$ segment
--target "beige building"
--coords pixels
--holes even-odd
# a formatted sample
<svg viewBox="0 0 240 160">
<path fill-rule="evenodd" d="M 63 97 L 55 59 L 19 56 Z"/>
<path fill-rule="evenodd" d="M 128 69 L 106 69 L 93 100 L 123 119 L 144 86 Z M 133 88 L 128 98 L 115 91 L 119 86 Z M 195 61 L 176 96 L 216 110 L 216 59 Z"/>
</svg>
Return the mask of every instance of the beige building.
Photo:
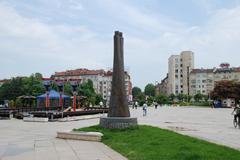
<svg viewBox="0 0 240 160">
<path fill-rule="evenodd" d="M 160 94 L 164 94 L 167 95 L 168 91 L 168 73 L 167 75 L 163 80 L 162 79 L 160 84 L 159 82 L 156 86 L 156 95 Z"/>
<path fill-rule="evenodd" d="M 191 51 L 184 51 L 179 54 L 181 55 L 172 55 L 168 60 L 168 92 L 166 93 L 171 94 L 177 94 L 181 93 L 185 94 L 189 94 L 190 90 L 189 85 L 189 75 L 191 71 L 194 67 L 194 53 Z"/>
<path fill-rule="evenodd" d="M 112 71 L 96 70 L 81 69 L 78 69 L 74 70 L 69 70 L 62 72 L 55 72 L 55 74 L 51 76 L 56 80 L 64 80 L 77 79 L 81 81 L 82 82 L 89 80 L 88 79 L 92 80 L 94 89 L 95 89 L 96 93 L 101 94 L 103 97 L 103 99 L 108 100 L 110 99 L 111 89 L 112 75 Z M 126 94 L 129 101 L 131 100 L 132 94 L 131 96 L 132 86 L 131 79 L 130 75 L 126 72 L 125 73 L 125 80 Z"/>
<path fill-rule="evenodd" d="M 240 67 L 234 67 L 230 68 L 228 63 L 224 63 L 220 65 L 220 68 L 206 69 L 193 69 L 191 73 L 190 74 L 190 94 L 193 95 L 200 93 L 205 95 L 209 95 L 210 93 L 214 88 L 216 82 L 224 80 L 233 80 L 240 81 Z"/>
</svg>

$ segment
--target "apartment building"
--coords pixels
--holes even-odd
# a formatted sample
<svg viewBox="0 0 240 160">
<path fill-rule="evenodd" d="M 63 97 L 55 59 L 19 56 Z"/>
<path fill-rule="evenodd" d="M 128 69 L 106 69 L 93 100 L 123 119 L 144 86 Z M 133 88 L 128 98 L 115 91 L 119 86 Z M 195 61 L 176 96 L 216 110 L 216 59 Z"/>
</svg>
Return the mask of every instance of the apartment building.
<svg viewBox="0 0 240 160">
<path fill-rule="evenodd" d="M 55 72 L 55 74 L 51 76 L 53 79 L 58 80 L 64 80 L 77 79 L 81 81 L 81 83 L 87 81 L 88 79 L 92 80 L 94 89 L 95 89 L 96 93 L 101 94 L 105 100 L 109 100 L 110 98 L 111 92 L 112 72 L 112 71 L 96 70 L 81 69 L 77 69 L 75 70 L 69 70 L 62 72 Z M 131 94 L 132 86 L 131 79 L 130 75 L 126 72 L 125 73 L 125 85 L 127 98 L 130 102 L 132 96 Z"/>
<path fill-rule="evenodd" d="M 234 67 L 230 68 L 230 65 L 227 63 L 222 63 L 219 68 L 207 69 L 193 69 L 190 74 L 190 82 L 189 80 L 190 86 L 190 94 L 193 95 L 200 93 L 205 95 L 209 95 L 212 90 L 213 90 L 216 83 L 216 82 L 224 80 L 231 80 L 240 81 L 240 67 Z"/>
<path fill-rule="evenodd" d="M 180 94 L 178 93 L 188 94 L 190 93 L 189 80 L 190 73 L 194 67 L 194 53 L 191 51 L 184 51 L 179 54 L 181 55 L 172 55 L 168 60 L 168 82 L 167 86 L 168 89 L 167 94 Z"/>
</svg>

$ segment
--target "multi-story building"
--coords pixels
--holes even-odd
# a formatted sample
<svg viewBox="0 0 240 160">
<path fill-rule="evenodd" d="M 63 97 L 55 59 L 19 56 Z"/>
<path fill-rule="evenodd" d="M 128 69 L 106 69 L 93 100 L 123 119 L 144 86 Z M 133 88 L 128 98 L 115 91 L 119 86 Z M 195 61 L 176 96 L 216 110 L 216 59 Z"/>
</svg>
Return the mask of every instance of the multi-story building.
<svg viewBox="0 0 240 160">
<path fill-rule="evenodd" d="M 92 80 L 94 89 L 95 89 L 96 93 L 101 94 L 105 100 L 109 100 L 110 98 L 111 92 L 112 72 L 113 71 L 95 70 L 81 69 L 78 69 L 74 70 L 69 70 L 62 72 L 55 72 L 55 74 L 51 76 L 56 80 L 64 80 L 77 79 L 83 82 L 89 79 Z M 126 71 L 125 74 L 125 85 L 127 98 L 130 102 L 132 96 L 131 95 L 132 85 L 130 76 Z"/>
<path fill-rule="evenodd" d="M 190 94 L 193 95 L 200 93 L 206 95 L 210 95 L 210 92 L 213 90 L 216 83 L 216 82 L 224 80 L 231 80 L 240 81 L 240 67 L 234 67 L 230 68 L 228 63 L 222 63 L 220 66 L 220 68 L 206 69 L 193 69 L 191 73 L 190 74 L 190 82 L 189 80 L 190 86 Z"/>
<path fill-rule="evenodd" d="M 168 91 L 168 73 L 167 75 L 163 80 L 162 79 L 160 84 L 159 82 L 156 86 L 156 95 L 160 94 L 164 94 L 167 95 Z"/>
<path fill-rule="evenodd" d="M 194 67 L 194 53 L 191 51 L 184 51 L 180 53 L 180 55 L 171 55 L 168 61 L 168 92 L 166 93 L 171 94 L 177 94 L 181 93 L 185 94 L 189 94 L 190 90 L 189 85 L 189 75 L 191 71 Z"/>
<path fill-rule="evenodd" d="M 194 94 L 200 93 L 206 95 L 209 93 L 210 93 L 214 86 L 213 75 L 213 69 L 193 69 L 190 74 L 190 81 L 189 79 L 190 87 L 190 95 L 196 95 Z"/>
</svg>

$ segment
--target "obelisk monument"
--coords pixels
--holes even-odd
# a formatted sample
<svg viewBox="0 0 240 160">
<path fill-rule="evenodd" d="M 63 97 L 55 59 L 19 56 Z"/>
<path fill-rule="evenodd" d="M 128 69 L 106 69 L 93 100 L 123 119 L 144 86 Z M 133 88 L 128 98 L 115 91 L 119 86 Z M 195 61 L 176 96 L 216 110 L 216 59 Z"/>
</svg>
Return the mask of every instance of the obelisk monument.
<svg viewBox="0 0 240 160">
<path fill-rule="evenodd" d="M 104 127 L 105 128 L 127 128 L 131 126 L 137 125 L 137 118 L 131 118 L 130 115 L 127 99 L 126 93 L 125 82 L 124 60 L 124 41 L 122 33 L 118 31 L 115 31 L 114 40 L 114 55 L 113 66 L 112 85 L 110 101 L 110 105 L 108 115 L 107 117 L 101 117 L 100 120 L 100 126 Z"/>
</svg>

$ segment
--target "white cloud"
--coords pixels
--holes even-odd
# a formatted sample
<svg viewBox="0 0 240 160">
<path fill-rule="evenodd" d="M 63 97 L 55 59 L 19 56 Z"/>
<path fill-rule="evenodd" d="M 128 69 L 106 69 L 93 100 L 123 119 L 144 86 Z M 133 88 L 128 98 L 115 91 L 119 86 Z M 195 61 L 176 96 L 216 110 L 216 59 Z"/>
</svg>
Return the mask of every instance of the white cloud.
<svg viewBox="0 0 240 160">
<path fill-rule="evenodd" d="M 112 38 L 113 30 L 117 28 L 124 31 L 125 43 L 125 64 L 130 70 L 134 84 L 143 87 L 146 83 L 158 81 L 166 75 L 167 69 L 167 59 L 172 54 L 177 54 L 183 50 L 191 50 L 195 52 L 195 61 L 197 67 L 213 67 L 226 60 L 234 65 L 239 65 L 239 59 L 240 21 L 240 6 L 229 9 L 222 9 L 216 10 L 210 14 L 206 22 L 200 26 L 189 26 L 163 15 L 146 12 L 138 9 L 137 7 L 130 5 L 125 1 L 118 1 L 102 0 L 95 4 L 102 9 L 100 11 L 105 13 L 110 17 L 101 17 L 100 21 L 106 22 L 113 25 L 110 27 L 96 22 L 96 27 L 94 23 L 83 23 L 75 25 L 64 23 L 46 23 L 35 17 L 31 18 L 18 13 L 15 8 L 0 2 L 0 21 L 5 23 L 0 23 L 0 52 L 2 61 L 0 78 L 10 77 L 16 75 L 29 74 L 33 72 L 41 72 L 48 76 L 55 71 L 84 67 L 89 68 L 109 68 L 112 64 L 112 51 L 113 47 Z M 79 10 L 88 12 L 88 8 L 81 3 L 75 5 Z M 110 29 L 107 33 L 101 33 L 94 30 L 97 29 L 103 32 L 105 28 Z M 58 1 L 57 8 L 61 10 L 63 4 Z M 95 17 L 86 17 L 90 20 L 95 20 Z M 79 1 L 71 1 L 70 6 Z M 78 14 L 73 15 L 78 17 Z"/>
</svg>

